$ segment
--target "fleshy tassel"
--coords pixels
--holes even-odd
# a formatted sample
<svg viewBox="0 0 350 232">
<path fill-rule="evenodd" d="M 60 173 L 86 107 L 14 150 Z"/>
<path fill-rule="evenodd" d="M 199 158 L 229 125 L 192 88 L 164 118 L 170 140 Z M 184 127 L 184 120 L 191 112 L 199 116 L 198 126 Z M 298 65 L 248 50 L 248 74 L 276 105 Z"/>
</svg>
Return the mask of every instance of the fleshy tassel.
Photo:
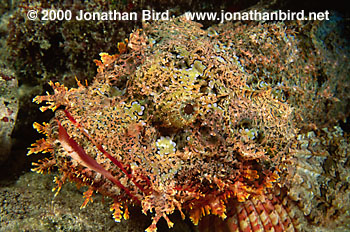
<svg viewBox="0 0 350 232">
<path fill-rule="evenodd" d="M 77 142 L 69 136 L 66 130 L 61 124 L 58 120 L 59 132 L 59 142 L 60 140 L 62 146 L 71 157 L 83 166 L 88 168 L 98 173 L 99 173 L 111 181 L 119 187 L 119 188 L 124 190 L 126 194 L 130 196 L 133 200 L 139 203 L 140 203 L 140 200 L 135 196 L 123 185 L 109 172 L 105 169 L 99 164 L 94 159 L 87 155 L 83 148 L 79 146 Z"/>
</svg>

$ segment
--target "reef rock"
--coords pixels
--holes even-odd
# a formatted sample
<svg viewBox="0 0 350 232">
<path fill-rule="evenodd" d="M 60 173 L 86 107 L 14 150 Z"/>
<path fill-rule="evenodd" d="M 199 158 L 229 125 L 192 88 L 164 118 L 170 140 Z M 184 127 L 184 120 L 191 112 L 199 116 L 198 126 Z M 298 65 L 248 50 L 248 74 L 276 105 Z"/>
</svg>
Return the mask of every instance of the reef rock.
<svg viewBox="0 0 350 232">
<path fill-rule="evenodd" d="M 17 80 L 13 74 L 9 71 L 5 69 L 0 70 L 0 164 L 5 161 L 10 153 L 11 149 L 11 134 L 14 127 L 16 121 L 18 109 L 18 98 L 17 93 L 18 85 Z"/>
</svg>

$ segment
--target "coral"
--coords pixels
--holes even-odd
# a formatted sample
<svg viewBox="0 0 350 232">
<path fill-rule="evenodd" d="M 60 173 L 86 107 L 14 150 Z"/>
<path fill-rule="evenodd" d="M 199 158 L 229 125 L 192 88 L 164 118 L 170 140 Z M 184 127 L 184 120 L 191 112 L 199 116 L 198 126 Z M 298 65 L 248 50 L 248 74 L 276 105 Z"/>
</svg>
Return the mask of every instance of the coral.
<svg viewBox="0 0 350 232">
<path fill-rule="evenodd" d="M 113 199 L 111 210 L 116 221 L 129 218 L 128 205 L 140 205 L 143 213 L 153 213 L 153 222 L 145 231 L 156 231 L 158 221 L 163 217 L 171 228 L 174 223 L 167 217 L 177 209 L 184 219 L 187 214 L 196 226 L 203 217 L 210 214 L 215 215 L 242 230 L 248 230 L 249 223 L 263 225 L 281 231 L 285 228 L 298 229 L 317 224 L 330 227 L 350 222 L 345 213 L 349 205 L 342 205 L 333 199 L 347 200 L 349 191 L 345 184 L 349 174 L 347 166 L 349 142 L 337 123 L 350 115 L 346 104 L 341 101 L 350 97 L 345 90 L 337 90 L 339 84 L 348 85 L 348 66 L 341 66 L 342 76 L 318 55 L 323 50 L 312 40 L 316 35 L 315 31 L 322 26 L 316 23 L 303 24 L 293 23 L 226 23 L 204 30 L 199 23 L 188 21 L 182 16 L 168 21 L 144 24 L 144 30 L 136 30 L 131 34 L 127 44 L 119 44 L 120 53 L 116 55 L 101 54 L 101 61 L 95 61 L 98 67 L 98 74 L 90 85 L 77 82 L 77 88 L 68 88 L 57 82 L 50 82 L 53 93 L 35 97 L 34 101 L 39 104 L 46 103 L 39 109 L 55 111 L 55 116 L 49 123 L 33 125 L 36 129 L 47 136 L 33 144 L 28 153 L 49 152 L 52 156 L 35 164 L 34 171 L 42 173 L 49 172 L 55 165 L 58 169 L 55 191 L 59 191 L 67 180 L 89 188 L 84 194 L 83 208 L 91 201 L 94 191 Z M 314 46 L 306 46 L 298 37 L 298 33 L 309 33 L 310 42 Z M 322 84 L 318 84 L 320 69 L 328 70 Z M 324 185 L 334 179 L 334 185 L 319 189 L 319 184 Z M 270 215 L 266 220 L 259 221 L 258 215 Z M 347 64 L 346 56 L 341 57 L 340 64 Z M 315 153 L 309 153 L 304 149 L 317 149 Z M 323 153 L 331 147 L 336 150 Z M 308 162 L 312 163 L 315 167 L 309 168 Z"/>
</svg>

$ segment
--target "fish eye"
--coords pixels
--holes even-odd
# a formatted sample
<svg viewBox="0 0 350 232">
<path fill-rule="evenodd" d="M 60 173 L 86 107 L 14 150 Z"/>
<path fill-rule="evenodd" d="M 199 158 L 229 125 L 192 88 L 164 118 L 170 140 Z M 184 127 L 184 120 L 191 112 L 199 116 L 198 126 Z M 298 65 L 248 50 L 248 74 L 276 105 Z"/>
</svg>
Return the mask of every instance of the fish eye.
<svg viewBox="0 0 350 232">
<path fill-rule="evenodd" d="M 192 105 L 188 103 L 188 105 L 187 103 L 183 109 L 183 112 L 188 115 L 191 115 L 194 111 L 194 107 Z"/>
</svg>

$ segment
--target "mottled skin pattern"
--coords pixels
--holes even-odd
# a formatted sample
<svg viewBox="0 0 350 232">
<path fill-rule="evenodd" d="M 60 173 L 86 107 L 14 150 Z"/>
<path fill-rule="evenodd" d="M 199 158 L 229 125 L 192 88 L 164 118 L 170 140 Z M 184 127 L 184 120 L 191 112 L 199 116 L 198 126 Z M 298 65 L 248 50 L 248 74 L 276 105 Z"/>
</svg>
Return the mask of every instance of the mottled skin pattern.
<svg viewBox="0 0 350 232">
<path fill-rule="evenodd" d="M 187 21 L 182 17 L 170 21 L 144 25 L 144 29 L 135 31 L 125 43 L 119 43 L 120 54 L 112 56 L 101 52 L 101 61 L 95 61 L 98 67 L 98 73 L 91 85 L 78 83 L 78 87 L 69 89 L 58 83 L 50 83 L 55 93 L 37 97 L 33 100 L 38 103 L 47 102 L 40 110 L 52 109 L 56 112 L 55 116 L 47 125 L 34 124 L 35 128 L 46 135 L 46 139 L 39 140 L 31 147 L 29 153 L 50 152 L 52 157 L 36 163 L 35 171 L 46 172 L 57 166 L 59 171 L 55 180 L 58 191 L 67 179 L 90 187 L 85 193 L 83 207 L 90 201 L 93 193 L 98 192 L 113 199 L 111 210 L 116 221 L 128 217 L 128 204 L 141 205 L 143 213 L 152 212 L 153 221 L 146 231 L 156 231 L 158 220 L 163 217 L 170 228 L 173 224 L 167 216 L 178 209 L 184 218 L 187 214 L 196 226 L 204 215 L 212 214 L 219 216 L 234 231 L 256 231 L 265 230 L 288 231 L 303 230 L 314 223 L 326 219 L 332 227 L 349 219 L 341 214 L 349 205 L 340 205 L 329 199 L 341 193 L 345 201 L 349 196 L 349 191 L 344 184 L 349 175 L 348 168 L 342 168 L 340 162 L 347 162 L 348 137 L 337 127 L 337 122 L 347 114 L 346 107 L 339 99 L 349 99 L 345 90 L 335 92 L 335 75 L 329 72 L 323 85 L 318 85 L 319 65 L 325 61 L 317 57 L 317 53 L 326 51 L 316 45 L 306 47 L 296 35 L 310 26 L 313 30 L 310 34 L 317 41 L 317 24 L 311 25 L 273 23 L 229 24 L 202 30 L 199 24 Z M 327 187 L 325 183 L 333 178 L 331 174 L 334 170 L 344 176 L 336 180 L 335 186 Z M 321 165 L 333 156 L 334 168 L 328 171 L 323 169 Z M 336 152 L 327 154 L 323 152 L 328 142 L 337 147 Z M 345 82 L 345 74 L 336 80 Z M 322 183 L 325 187 L 320 192 L 318 188 Z M 312 138 L 319 139 L 309 145 Z M 206 231 L 208 225 L 199 227 Z M 308 161 L 314 169 L 307 167 Z M 329 198 L 322 198 L 325 193 Z"/>
</svg>

